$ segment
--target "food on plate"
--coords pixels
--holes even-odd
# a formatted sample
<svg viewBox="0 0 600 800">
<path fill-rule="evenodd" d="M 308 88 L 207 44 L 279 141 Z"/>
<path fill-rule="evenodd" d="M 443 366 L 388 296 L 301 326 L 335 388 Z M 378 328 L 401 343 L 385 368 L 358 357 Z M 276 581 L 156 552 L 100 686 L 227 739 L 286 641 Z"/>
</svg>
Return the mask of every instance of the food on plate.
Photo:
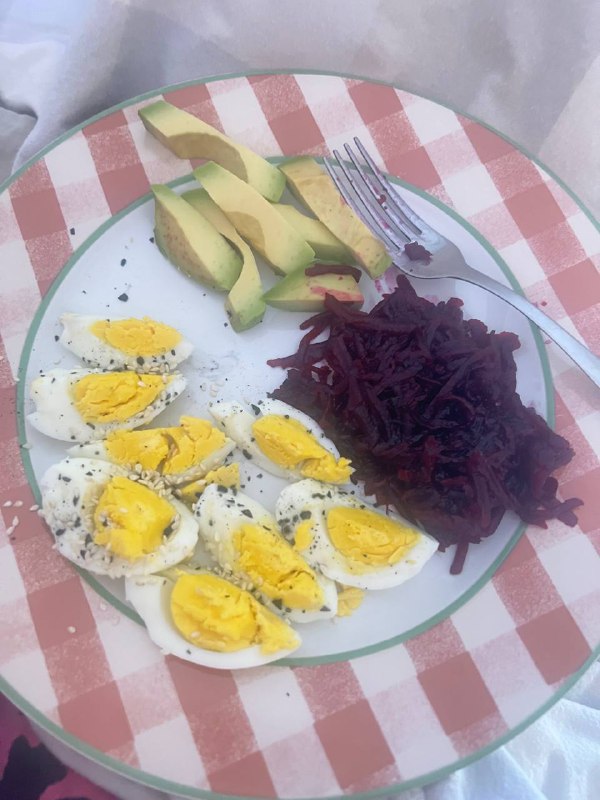
<svg viewBox="0 0 600 800">
<path fill-rule="evenodd" d="M 209 411 L 228 436 L 235 442 L 245 457 L 272 474 L 283 478 L 296 479 L 311 477 L 327 483 L 340 484 L 348 482 L 353 471 L 349 460 L 340 456 L 338 451 L 315 421 L 289 404 L 275 400 L 265 399 L 252 406 L 252 414 L 237 402 L 222 401 L 211 404 Z"/>
<path fill-rule="evenodd" d="M 31 397 L 37 409 L 26 417 L 34 427 L 46 435 L 61 440 L 76 442 L 88 442 L 103 439 L 114 430 L 136 428 L 150 422 L 181 394 L 187 384 L 185 378 L 178 372 L 166 374 L 145 374 L 128 371 L 106 372 L 88 369 L 55 369 L 41 374 L 32 381 L 30 388 Z"/>
<path fill-rule="evenodd" d="M 274 285 L 269 291 L 264 294 L 264 300 L 270 305 L 283 310 L 311 312 L 322 311 L 324 307 L 324 299 L 327 294 L 331 294 L 341 302 L 358 306 L 362 305 L 364 298 L 355 278 L 350 274 L 332 271 L 326 271 L 326 265 L 320 265 L 324 268 L 316 274 L 311 274 L 312 267 L 296 269 Z"/>
<path fill-rule="evenodd" d="M 103 440 L 74 446 L 67 451 L 73 457 L 87 457 L 105 460 L 131 470 L 158 472 L 170 483 L 183 483 L 203 476 L 220 465 L 234 448 L 236 444 L 207 420 L 182 415 L 178 426 L 137 430 L 115 430 Z"/>
<path fill-rule="evenodd" d="M 569 526 L 577 523 L 573 509 L 582 503 L 575 498 L 561 502 L 556 496 L 557 482 L 551 473 L 571 460 L 573 453 L 567 441 L 552 431 L 535 410 L 524 406 L 516 390 L 516 366 L 512 352 L 520 346 L 516 334 L 490 332 L 481 320 L 464 320 L 459 299 L 433 303 L 417 295 L 407 278 L 399 275 L 396 290 L 383 298 L 369 313 L 348 308 L 328 296 L 325 312 L 304 323 L 305 335 L 295 355 L 267 362 L 288 370 L 286 381 L 272 395 L 317 418 L 328 436 L 352 459 L 355 475 L 382 506 L 391 506 L 437 538 L 442 549 L 457 545 L 451 573 L 461 572 L 469 544 L 493 534 L 506 510 L 514 511 L 526 522 L 545 527 L 547 520 L 557 518 Z"/>
<path fill-rule="evenodd" d="M 285 178 L 276 167 L 245 146 L 235 142 L 213 127 L 191 114 L 164 101 L 157 101 L 139 110 L 139 115 L 146 129 L 175 154 L 181 158 L 201 158 L 214 160 L 246 182 L 267 199 L 275 202 L 279 200 L 285 186 Z"/>
<path fill-rule="evenodd" d="M 285 487 L 277 500 L 276 518 L 284 534 L 293 538 L 295 549 L 305 557 L 306 561 L 329 578 L 342 584 L 367 590 L 387 589 L 400 584 L 415 576 L 439 547 L 436 540 L 411 526 L 396 515 L 388 515 L 368 505 L 349 493 L 313 480 L 303 480 Z"/>
<path fill-rule="evenodd" d="M 182 197 L 200 213 L 229 241 L 237 248 L 242 258 L 242 268 L 237 280 L 229 292 L 225 305 L 225 309 L 233 327 L 238 332 L 249 328 L 262 321 L 266 307 L 262 297 L 263 287 L 255 258 L 250 248 L 237 232 L 227 217 L 211 198 L 206 189 L 198 189 L 183 193 Z"/>
<path fill-rule="evenodd" d="M 117 370 L 128 369 L 147 372 L 171 370 L 191 354 L 193 346 L 173 327 L 146 317 L 140 319 L 132 318 L 109 318 L 71 313 L 63 313 L 60 318 L 63 328 L 59 341 L 64 346 L 80 358 L 86 365 L 107 370 Z"/>
<path fill-rule="evenodd" d="M 353 256 L 349 249 L 335 236 L 327 228 L 321 221 L 305 215 L 294 206 L 283 203 L 278 203 L 273 205 L 279 214 L 305 239 L 315 252 L 315 257 L 318 261 L 331 262 L 345 264 L 353 262 Z"/>
<path fill-rule="evenodd" d="M 120 468 L 107 462 L 84 458 L 67 458 L 49 468 L 42 477 L 41 484 L 43 516 L 55 538 L 59 552 L 74 563 L 92 572 L 113 577 L 150 574 L 171 567 L 189 556 L 194 550 L 198 536 L 198 525 L 192 514 L 183 504 L 133 477 Z"/>
<path fill-rule="evenodd" d="M 236 490 L 213 484 L 205 488 L 195 507 L 195 513 L 202 542 L 221 567 L 247 583 L 294 622 L 309 622 L 334 616 L 337 610 L 337 593 L 335 585 L 311 568 L 307 562 L 283 537 L 272 514 L 256 501 Z"/>
<path fill-rule="evenodd" d="M 194 175 L 206 190 L 212 199 L 227 216 L 240 235 L 266 259 L 277 273 L 285 274 L 297 268 L 310 264 L 315 259 L 314 251 L 295 229 L 291 227 L 264 197 L 242 180 L 214 162 L 209 162 L 194 170 Z"/>
<path fill-rule="evenodd" d="M 126 580 L 126 597 L 144 621 L 150 638 L 164 652 L 203 666 L 221 669 L 234 669 L 260 666 L 290 654 L 300 646 L 302 640 L 288 623 L 266 608 L 247 591 L 219 576 L 205 572 L 193 573 L 175 568 L 164 575 L 152 575 L 142 578 L 131 577 Z"/>
<path fill-rule="evenodd" d="M 242 263 L 240 255 L 206 218 L 201 215 L 189 204 L 167 186 L 153 185 L 152 190 L 155 201 L 155 226 L 154 230 L 156 243 L 163 255 L 177 267 L 194 279 L 216 290 L 227 292 L 233 287 L 240 274 Z"/>
<path fill-rule="evenodd" d="M 340 585 L 338 588 L 338 606 L 337 617 L 343 617 L 350 616 L 361 606 L 365 596 L 365 591 L 361 588 Z"/>
<path fill-rule="evenodd" d="M 297 198 L 307 206 L 310 210 L 350 251 L 358 263 L 362 265 L 372 278 L 379 277 L 391 264 L 391 259 L 382 242 L 371 234 L 368 228 L 345 202 L 331 178 L 314 159 L 307 157 L 299 157 L 285 162 L 279 167 L 286 177 L 288 186 Z"/>
<path fill-rule="evenodd" d="M 215 484 L 229 488 L 240 489 L 240 476 L 239 465 L 236 461 L 230 464 L 221 466 L 208 472 L 202 477 L 177 489 L 176 492 L 178 498 L 192 508 L 208 485 Z"/>
</svg>

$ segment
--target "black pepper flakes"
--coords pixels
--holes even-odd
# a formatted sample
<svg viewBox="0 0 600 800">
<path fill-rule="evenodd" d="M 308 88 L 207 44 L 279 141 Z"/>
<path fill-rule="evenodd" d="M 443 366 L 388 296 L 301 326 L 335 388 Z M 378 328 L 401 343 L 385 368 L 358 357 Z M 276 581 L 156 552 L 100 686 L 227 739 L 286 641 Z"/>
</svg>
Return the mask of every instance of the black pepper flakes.
<svg viewBox="0 0 600 800">
<path fill-rule="evenodd" d="M 117 299 L 122 302 L 127 302 L 129 298 L 127 294 L 125 292 L 120 295 L 119 295 Z"/>
<path fill-rule="evenodd" d="M 125 266 L 127 262 L 125 258 L 122 258 L 120 262 L 120 266 Z"/>
</svg>

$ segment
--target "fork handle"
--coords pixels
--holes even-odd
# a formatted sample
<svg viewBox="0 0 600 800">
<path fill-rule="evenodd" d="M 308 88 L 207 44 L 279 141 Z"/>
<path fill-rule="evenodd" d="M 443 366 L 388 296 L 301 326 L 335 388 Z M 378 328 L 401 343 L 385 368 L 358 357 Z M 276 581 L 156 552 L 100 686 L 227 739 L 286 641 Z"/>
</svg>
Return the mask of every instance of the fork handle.
<svg viewBox="0 0 600 800">
<path fill-rule="evenodd" d="M 485 288 L 511 305 L 525 315 L 552 339 L 588 376 L 596 385 L 600 387 L 600 358 L 557 323 L 551 319 L 523 296 L 477 270 L 467 267 L 458 277 L 463 280 Z"/>
</svg>

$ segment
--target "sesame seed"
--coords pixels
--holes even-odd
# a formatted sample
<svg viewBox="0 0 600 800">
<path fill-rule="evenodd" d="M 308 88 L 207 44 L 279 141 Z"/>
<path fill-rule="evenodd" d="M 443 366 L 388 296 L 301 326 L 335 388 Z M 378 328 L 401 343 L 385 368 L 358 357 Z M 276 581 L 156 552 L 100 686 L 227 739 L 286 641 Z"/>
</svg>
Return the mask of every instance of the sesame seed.
<svg viewBox="0 0 600 800">
<path fill-rule="evenodd" d="M 38 511 L 39 511 L 39 505 L 35 504 L 31 506 L 30 505 L 29 511 L 33 512 Z"/>
<path fill-rule="evenodd" d="M 19 521 L 19 517 L 15 516 L 13 519 L 11 524 L 13 528 L 15 528 L 19 525 L 20 519 Z"/>
<path fill-rule="evenodd" d="M 75 626 L 71 626 L 73 625 L 67 627 L 67 629 L 68 633 L 73 634 L 77 631 L 76 630 Z"/>
<path fill-rule="evenodd" d="M 14 507 L 19 508 L 17 507 L 21 507 L 24 505 L 23 501 L 19 500 L 18 500 L 13 503 Z"/>
<path fill-rule="evenodd" d="M 3 507 L 7 508 L 12 506 L 13 505 L 12 501 L 8 500 L 3 503 Z"/>
</svg>

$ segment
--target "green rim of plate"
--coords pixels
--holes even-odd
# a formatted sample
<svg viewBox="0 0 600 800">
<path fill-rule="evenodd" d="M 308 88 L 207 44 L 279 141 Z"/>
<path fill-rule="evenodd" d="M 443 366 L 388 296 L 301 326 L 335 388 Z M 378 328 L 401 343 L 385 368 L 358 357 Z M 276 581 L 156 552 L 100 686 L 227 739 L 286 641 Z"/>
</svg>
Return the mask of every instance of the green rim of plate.
<svg viewBox="0 0 600 800">
<path fill-rule="evenodd" d="M 204 798 L 216 800 L 224 796 L 215 792 L 186 786 L 154 776 L 125 764 L 80 740 L 43 715 L 0 676 L 0 689 L 17 707 L 45 731 L 88 759 L 124 777 L 155 789 L 175 793 L 187 798 Z M 117 104 L 85 120 L 62 134 L 36 153 L 0 185 L 0 193 L 4 191 L 28 169 L 51 150 L 90 124 L 138 102 L 178 89 L 230 79 L 260 75 L 300 74 L 330 76 L 364 81 L 372 84 L 389 86 L 400 91 L 411 91 L 395 84 L 350 73 L 292 68 L 273 70 L 250 70 L 206 77 L 169 85 L 146 92 Z M 379 797 L 390 792 L 406 791 L 442 779 L 499 748 L 528 727 L 560 700 L 600 655 L 600 644 L 578 671 L 569 677 L 546 702 L 509 731 L 491 743 L 465 757 L 434 771 L 410 780 L 354 795 L 332 795 L 322 798 L 295 798 L 292 800 L 343 800 L 347 797 L 353 797 L 357 800 Z M 556 173 L 518 143 L 476 117 L 458 109 L 436 97 L 410 92 L 415 95 L 431 101 L 477 123 L 502 138 L 540 167 L 568 194 L 600 232 L 600 225 L 587 207 Z M 262 800 L 256 796 L 228 796 L 232 800 Z M 545 352 L 540 337 L 539 346 L 544 364 Z M 553 397 L 546 384 L 548 402 L 553 402 Z M 513 275 L 509 273 L 508 278 L 512 285 Z M 22 391 L 20 381 L 16 392 Z M 23 442 L 19 429 L 19 442 Z M 424 194 L 428 200 L 434 199 Z"/>
<path fill-rule="evenodd" d="M 74 252 L 51 284 L 36 310 L 26 337 L 22 352 L 18 371 L 17 394 L 17 420 L 21 457 L 25 472 L 37 503 L 41 505 L 41 494 L 33 468 L 29 449 L 23 446 L 27 441 L 24 406 L 25 402 L 26 376 L 34 341 L 49 304 L 67 276 L 74 268 L 83 254 L 99 240 L 105 232 L 135 209 L 152 200 L 152 193 L 147 193 L 113 216 L 96 229 Z M 400 634 L 370 645 L 324 656 L 294 657 L 282 659 L 275 663 L 283 666 L 312 666 L 350 660 L 387 649 L 423 633 L 443 621 L 480 591 L 488 582 L 516 545 L 527 527 L 526 523 L 518 522 L 504 547 L 491 564 L 460 596 L 441 610 L 419 624 Z M 415 187 L 392 176 L 387 176 L 395 183 L 413 192 L 437 207 L 463 227 L 493 258 L 515 291 L 523 294 L 522 288 L 508 266 L 487 240 L 465 220 L 438 199 Z M 530 326 L 542 369 L 546 407 L 545 412 L 548 423 L 554 425 L 553 385 L 548 359 L 539 330 L 530 322 Z M 143 626 L 143 620 L 131 607 L 112 594 L 94 575 L 79 567 L 74 566 L 82 579 L 113 607 L 133 621 Z M 193 175 L 185 175 L 168 183 L 172 188 L 193 181 Z M 285 159 L 279 157 L 268 159 L 274 163 L 279 163 Z"/>
</svg>

